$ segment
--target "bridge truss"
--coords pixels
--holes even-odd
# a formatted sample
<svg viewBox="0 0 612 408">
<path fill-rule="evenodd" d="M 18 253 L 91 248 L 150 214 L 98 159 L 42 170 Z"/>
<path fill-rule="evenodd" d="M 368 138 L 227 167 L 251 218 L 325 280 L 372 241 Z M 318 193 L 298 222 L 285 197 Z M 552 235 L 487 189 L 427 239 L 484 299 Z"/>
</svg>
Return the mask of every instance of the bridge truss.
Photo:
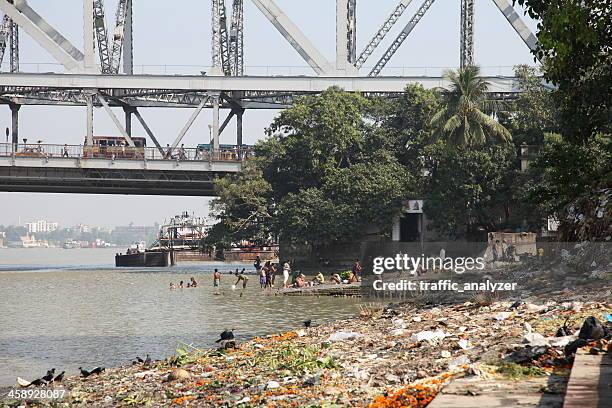
<svg viewBox="0 0 612 408">
<path fill-rule="evenodd" d="M 119 0 L 113 27 L 109 27 L 104 0 L 83 0 L 83 26 L 84 50 L 78 49 L 31 7 L 26 0 L 0 0 L 0 9 L 4 14 L 0 31 L 0 63 L 5 59 L 10 66 L 9 72 L 0 73 L 0 104 L 9 105 L 12 115 L 12 143 L 16 146 L 19 140 L 18 130 L 19 108 L 24 105 L 87 106 L 87 143 L 93 143 L 93 106 L 103 107 L 129 145 L 133 145 L 131 138 L 132 117 L 137 119 L 157 147 L 161 149 L 161 145 L 138 110 L 147 107 L 191 108 L 194 112 L 171 145 L 175 148 L 203 109 L 213 109 L 211 133 L 214 148 L 219 149 L 219 136 L 236 117 L 236 143 L 242 145 L 242 117 L 246 109 L 276 109 L 289 106 L 296 96 L 321 92 L 333 85 L 371 95 L 399 95 L 408 83 L 420 83 L 429 88 L 445 87 L 446 81 L 439 77 L 384 77 L 384 68 L 436 1 L 424 0 L 367 75 L 360 75 L 360 71 L 408 9 L 413 0 L 401 0 L 359 53 L 357 49 L 357 0 L 336 0 L 336 61 L 330 63 L 274 0 L 250 0 L 313 70 L 312 76 L 263 77 L 246 75 L 244 67 L 244 0 L 211 0 L 212 20 L 212 50 L 210 71 L 190 76 L 164 75 L 133 75 L 133 0 Z M 19 68 L 19 29 L 30 36 L 64 67 L 64 74 L 37 74 L 21 72 Z M 474 64 L 474 0 L 456 0 L 460 13 L 460 66 Z M 493 2 L 529 48 L 535 49 L 536 39 L 507 0 L 480 0 Z M 490 77 L 491 91 L 499 97 L 512 97 L 517 91 L 514 78 Z M 121 107 L 124 111 L 124 121 L 118 118 L 110 107 Z M 228 115 L 222 122 L 219 117 L 221 108 L 231 109 Z"/>
</svg>

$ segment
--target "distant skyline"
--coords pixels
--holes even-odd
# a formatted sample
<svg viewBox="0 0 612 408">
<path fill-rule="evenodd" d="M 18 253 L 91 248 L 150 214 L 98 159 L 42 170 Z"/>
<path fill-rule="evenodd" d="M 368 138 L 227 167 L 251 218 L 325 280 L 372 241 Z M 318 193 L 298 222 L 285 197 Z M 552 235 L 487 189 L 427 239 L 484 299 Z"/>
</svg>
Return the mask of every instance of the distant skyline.
<svg viewBox="0 0 612 408">
<path fill-rule="evenodd" d="M 210 24 L 210 2 L 183 0 L 178 8 L 175 2 L 134 0 L 134 61 L 136 72 L 196 74 L 210 66 L 211 53 Z M 55 194 L 0 193 L 0 224 L 15 224 L 20 215 L 24 220 L 39 217 L 56 220 L 65 226 L 81 223 L 99 225 L 153 224 L 184 210 L 207 216 L 210 198 Z M 443 68 L 457 67 L 459 58 L 459 22 L 460 0 L 435 2 L 391 61 L 388 67 L 430 67 L 405 70 L 408 75 L 438 75 Z M 475 60 L 482 66 L 485 74 L 507 74 L 510 67 L 520 63 L 534 65 L 533 56 L 491 0 L 476 2 L 475 43 Z M 261 75 L 270 70 L 274 73 L 308 74 L 312 72 L 301 58 L 250 1 L 245 1 L 245 62 L 247 75 Z M 42 107 L 24 106 L 20 111 L 20 138 L 59 144 L 83 144 L 86 127 L 84 107 Z M 329 61 L 335 60 L 335 0 L 290 1 L 276 0 L 279 5 Z M 78 48 L 83 45 L 81 0 L 62 0 L 60 7 L 57 2 L 29 0 L 30 5 Z M 357 3 L 358 31 L 358 52 L 362 49 L 396 5 L 398 0 L 361 1 Z M 171 143 L 191 113 L 191 109 L 171 109 L 147 108 L 140 111 L 162 144 Z M 21 29 L 20 44 L 20 57 L 23 71 L 45 72 L 53 69 L 54 60 Z M 244 118 L 244 143 L 252 144 L 264 137 L 264 129 L 276 115 L 277 111 L 246 111 Z M 186 147 L 208 141 L 212 112 L 205 110 L 184 138 Z M 373 65 L 421 4 L 414 1 L 366 65 Z M 119 133 L 103 110 L 95 109 L 94 133 L 101 135 L 114 135 Z M 113 21 L 118 0 L 106 0 L 106 21 Z M 221 143 L 235 143 L 233 121 L 221 137 Z M 0 129 L 10 125 L 10 110 L 5 106 L 0 111 Z M 133 121 L 133 133 L 138 136 L 146 134 L 137 121 Z M 536 22 L 526 16 L 522 16 L 527 25 L 535 32 Z M 6 69 L 7 53 L 2 68 Z"/>
</svg>

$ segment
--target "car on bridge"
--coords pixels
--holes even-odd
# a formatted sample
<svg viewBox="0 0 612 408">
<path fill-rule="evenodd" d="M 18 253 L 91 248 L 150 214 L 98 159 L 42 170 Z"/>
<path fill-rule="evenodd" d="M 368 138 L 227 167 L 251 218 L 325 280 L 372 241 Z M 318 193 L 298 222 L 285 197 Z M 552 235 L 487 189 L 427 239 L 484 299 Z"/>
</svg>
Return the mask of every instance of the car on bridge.
<svg viewBox="0 0 612 408">
<path fill-rule="evenodd" d="M 236 145 L 224 144 L 219 144 L 219 150 L 217 160 L 235 160 L 239 159 L 239 152 L 242 153 L 240 157 L 244 158 L 250 153 L 252 146 L 242 145 L 239 150 Z M 213 150 L 213 145 L 209 143 L 204 144 L 198 144 L 196 151 L 196 157 L 201 158 L 205 158 L 209 157 Z"/>
<path fill-rule="evenodd" d="M 90 158 L 121 158 L 140 159 L 145 157 L 146 139 L 143 137 L 130 137 L 136 146 L 132 148 L 122 136 L 93 136 L 93 146 L 88 146 L 86 139 L 83 148 L 83 157 Z"/>
</svg>

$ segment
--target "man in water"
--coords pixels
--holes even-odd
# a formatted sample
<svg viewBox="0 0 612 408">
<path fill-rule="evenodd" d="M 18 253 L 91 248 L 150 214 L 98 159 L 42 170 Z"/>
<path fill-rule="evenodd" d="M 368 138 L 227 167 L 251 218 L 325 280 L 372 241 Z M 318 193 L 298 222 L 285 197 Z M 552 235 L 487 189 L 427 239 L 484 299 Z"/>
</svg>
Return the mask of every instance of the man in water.
<svg viewBox="0 0 612 408">
<path fill-rule="evenodd" d="M 352 273 L 358 280 L 362 270 L 362 267 L 359 259 L 357 259 L 354 264 L 352 268 Z"/>
<path fill-rule="evenodd" d="M 248 278 L 243 272 L 239 273 L 237 272 L 236 274 L 237 280 L 235 284 L 236 287 L 241 280 L 243 289 L 246 289 Z"/>
<path fill-rule="evenodd" d="M 194 288 L 198 286 L 198 284 L 194 277 L 189 278 L 191 279 L 191 287 Z"/>
<path fill-rule="evenodd" d="M 220 285 L 221 273 L 215 268 L 213 275 L 213 286 L 215 287 L 219 287 Z"/>
<path fill-rule="evenodd" d="M 259 255 L 258 255 L 253 265 L 254 265 L 255 268 L 257 273 L 259 273 L 261 268 L 261 260 Z"/>
</svg>

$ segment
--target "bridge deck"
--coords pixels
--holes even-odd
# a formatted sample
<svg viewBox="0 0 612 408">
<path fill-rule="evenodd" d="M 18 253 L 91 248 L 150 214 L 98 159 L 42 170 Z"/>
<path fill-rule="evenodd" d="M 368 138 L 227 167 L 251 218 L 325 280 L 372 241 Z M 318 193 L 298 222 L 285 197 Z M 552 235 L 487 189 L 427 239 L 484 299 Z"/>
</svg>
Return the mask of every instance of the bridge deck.
<svg viewBox="0 0 612 408">
<path fill-rule="evenodd" d="M 120 152 L 109 156 L 87 157 L 83 155 L 82 146 L 66 146 L 66 153 L 57 154 L 51 153 L 57 151 L 52 146 L 38 145 L 34 148 L 22 146 L 17 148 L 15 153 L 0 147 L 0 191 L 17 192 L 45 192 L 68 193 L 110 194 L 209 196 L 214 195 L 214 179 L 240 171 L 242 163 L 242 155 L 228 152 L 195 154 L 191 151 L 182 151 L 179 157 L 165 158 L 146 149 L 128 150 L 124 157 Z"/>
</svg>

